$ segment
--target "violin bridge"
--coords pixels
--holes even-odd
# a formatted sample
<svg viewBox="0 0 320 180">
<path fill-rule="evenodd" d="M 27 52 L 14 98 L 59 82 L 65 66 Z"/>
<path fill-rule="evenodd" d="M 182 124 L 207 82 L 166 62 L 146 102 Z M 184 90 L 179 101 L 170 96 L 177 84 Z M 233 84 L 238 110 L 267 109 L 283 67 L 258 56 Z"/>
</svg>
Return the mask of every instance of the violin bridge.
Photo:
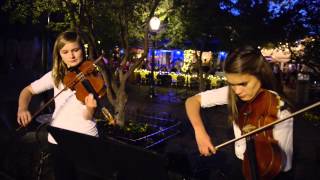
<svg viewBox="0 0 320 180">
<path fill-rule="evenodd" d="M 244 133 L 248 133 L 256 129 L 257 129 L 257 127 L 251 124 L 248 124 L 242 128 L 242 130 Z"/>
<path fill-rule="evenodd" d="M 278 101 L 276 109 L 277 107 L 278 111 L 282 105 L 283 106 L 282 102 L 283 103 L 281 100 L 280 96 L 277 95 L 276 97 Z"/>
</svg>

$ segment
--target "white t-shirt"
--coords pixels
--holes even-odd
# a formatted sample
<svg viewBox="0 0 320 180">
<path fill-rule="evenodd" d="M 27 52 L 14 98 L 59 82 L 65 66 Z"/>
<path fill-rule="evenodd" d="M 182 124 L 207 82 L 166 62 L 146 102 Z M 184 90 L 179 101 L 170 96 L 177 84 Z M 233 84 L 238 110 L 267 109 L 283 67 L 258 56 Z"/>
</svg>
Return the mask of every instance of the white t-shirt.
<svg viewBox="0 0 320 180">
<path fill-rule="evenodd" d="M 283 171 L 287 171 L 291 169 L 292 165 L 293 143 L 293 118 L 287 120 L 275 125 L 273 129 L 273 137 L 278 141 L 279 145 L 286 154 L 286 163 L 284 167 Z M 224 87 L 210 90 L 199 93 L 201 97 L 201 107 L 206 108 L 218 105 L 223 105 L 228 103 L 228 86 Z M 239 159 L 243 159 L 243 155 L 245 151 L 246 147 L 246 142 L 244 138 L 235 142 L 235 154 Z M 237 124 L 233 121 L 234 136 L 237 138 L 241 136 L 241 131 Z M 278 111 L 278 119 L 282 119 L 289 116 L 291 113 L 287 110 Z"/>
<path fill-rule="evenodd" d="M 74 91 L 67 89 L 55 98 L 55 108 L 50 125 L 56 127 L 76 132 L 93 136 L 98 136 L 98 132 L 95 121 L 85 119 L 83 113 L 86 107 L 82 102 L 77 99 Z M 58 88 L 55 85 L 52 76 L 52 72 L 50 71 L 43 76 L 39 79 L 31 83 L 31 87 L 34 93 L 38 94 L 47 90 L 54 89 L 54 96 L 58 94 L 64 87 L 64 86 L 61 82 Z M 49 133 L 48 140 L 50 143 L 57 144 L 53 137 Z"/>
</svg>

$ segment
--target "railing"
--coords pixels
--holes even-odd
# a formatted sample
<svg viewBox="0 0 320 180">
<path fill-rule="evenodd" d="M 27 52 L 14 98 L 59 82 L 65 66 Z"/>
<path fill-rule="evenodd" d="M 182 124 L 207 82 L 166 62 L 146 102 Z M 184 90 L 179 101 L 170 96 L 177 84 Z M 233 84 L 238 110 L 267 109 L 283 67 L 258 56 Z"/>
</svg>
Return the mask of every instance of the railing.
<svg viewBox="0 0 320 180">
<path fill-rule="evenodd" d="M 116 138 L 123 140 L 131 144 L 138 145 L 143 147 L 146 149 L 148 149 L 160 144 L 171 138 L 172 138 L 180 133 L 180 130 L 177 128 L 180 126 L 181 122 L 176 122 L 175 124 L 168 127 L 154 126 L 154 128 L 158 129 L 158 130 L 150 134 L 142 136 L 142 137 L 135 139 L 130 138 L 123 136 L 116 136 Z"/>
<path fill-rule="evenodd" d="M 139 146 L 148 149 L 153 148 L 176 136 L 181 133 L 180 128 L 181 122 L 173 118 L 168 114 L 143 113 L 137 112 L 133 113 L 129 111 L 126 116 L 132 118 L 127 121 L 126 125 L 120 130 L 119 129 L 114 131 L 110 128 L 109 135 L 119 140 L 124 141 L 127 143 Z"/>
</svg>

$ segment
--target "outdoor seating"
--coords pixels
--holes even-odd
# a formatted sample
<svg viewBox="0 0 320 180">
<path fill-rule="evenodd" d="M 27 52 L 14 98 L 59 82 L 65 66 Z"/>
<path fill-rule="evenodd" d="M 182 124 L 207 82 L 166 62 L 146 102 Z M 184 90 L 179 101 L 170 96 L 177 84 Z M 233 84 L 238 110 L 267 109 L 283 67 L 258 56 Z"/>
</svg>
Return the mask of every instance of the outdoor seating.
<svg viewBox="0 0 320 180">
<path fill-rule="evenodd" d="M 190 89 L 194 89 L 193 90 L 198 88 L 199 86 L 198 78 L 196 77 L 191 77 L 190 80 Z"/>
<path fill-rule="evenodd" d="M 158 74 L 157 77 L 157 78 L 159 81 L 161 86 L 163 86 L 167 87 L 171 86 L 172 81 L 172 77 L 171 76 L 166 74 L 162 75 Z"/>
<path fill-rule="evenodd" d="M 180 76 L 177 77 L 177 87 L 181 87 L 180 88 L 185 86 L 185 77 L 180 75 Z"/>
</svg>

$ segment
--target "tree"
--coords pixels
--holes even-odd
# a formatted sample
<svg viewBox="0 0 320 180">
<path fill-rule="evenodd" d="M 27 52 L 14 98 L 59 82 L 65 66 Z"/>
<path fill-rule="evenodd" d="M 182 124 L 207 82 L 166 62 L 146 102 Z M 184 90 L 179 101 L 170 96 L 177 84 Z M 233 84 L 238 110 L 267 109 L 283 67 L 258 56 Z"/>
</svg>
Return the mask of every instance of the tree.
<svg viewBox="0 0 320 180">
<path fill-rule="evenodd" d="M 319 58 L 320 52 L 319 50 L 320 46 L 320 9 L 319 2 L 310 0 L 304 1 L 299 1 L 291 8 L 282 14 L 291 14 L 289 22 L 284 26 L 287 31 L 287 40 L 291 54 L 291 59 L 296 63 L 303 64 L 312 69 L 312 76 L 318 79 L 320 78 L 320 62 Z M 303 50 L 296 51 L 295 47 L 299 41 L 303 48 L 300 48 Z"/>
<path fill-rule="evenodd" d="M 319 60 L 320 54 L 320 37 L 318 36 L 314 36 L 306 38 L 298 44 L 300 44 L 301 48 L 299 49 L 291 47 L 291 58 L 295 63 L 299 64 L 303 64 L 313 71 L 309 72 L 306 72 L 312 74 L 310 75 L 314 77 L 314 79 L 320 79 L 320 58 Z"/>
<path fill-rule="evenodd" d="M 289 43 L 289 46 L 294 45 L 297 40 L 300 40 L 310 35 L 319 35 L 320 31 L 320 11 L 319 2 L 310 0 L 302 1 L 290 1 L 286 0 L 266 1 L 259 1 L 255 0 L 247 1 L 236 1 L 225 0 L 223 3 L 224 10 L 231 13 L 233 12 L 237 12 L 234 19 L 232 20 L 233 24 L 233 29 L 238 33 L 238 42 L 245 42 L 246 44 L 250 44 L 258 46 L 264 46 L 272 44 L 276 47 L 280 43 Z"/>
<path fill-rule="evenodd" d="M 76 29 L 88 45 L 88 53 L 90 59 L 94 59 L 101 54 L 101 48 L 113 46 L 118 43 L 124 50 L 124 55 L 119 59 L 120 63 L 117 67 L 110 65 L 102 71 L 103 76 L 107 86 L 107 96 L 109 101 L 114 108 L 114 117 L 118 120 L 118 124 L 123 125 L 125 120 L 125 106 L 128 98 L 125 89 L 127 81 L 130 76 L 136 68 L 140 66 L 143 61 L 147 56 L 148 50 L 148 37 L 149 30 L 148 23 L 152 16 L 154 16 L 157 8 L 160 4 L 160 0 L 116 0 L 110 1 L 78 0 L 33 0 L 28 1 L 16 0 L 7 0 L 2 9 L 12 12 L 11 19 L 14 21 L 27 22 L 24 20 L 32 18 L 34 23 L 39 23 L 41 19 L 55 15 L 63 16 L 63 20 L 59 22 L 50 22 L 46 27 L 57 32 L 67 28 Z M 133 54 L 129 51 L 133 45 L 137 45 L 137 41 L 129 41 L 132 39 L 142 41 L 144 52 L 140 58 L 133 60 Z M 128 69 L 124 68 L 129 61 L 132 61 Z M 169 5 L 164 1 L 163 5 Z M 111 63 L 114 59 L 110 58 Z M 100 45 L 98 42 L 102 42 Z"/>
<path fill-rule="evenodd" d="M 287 43 L 291 54 L 291 60 L 296 63 L 304 65 L 311 69 L 312 69 L 311 75 L 317 79 L 320 79 L 320 62 L 319 58 L 320 38 L 319 40 L 320 32 L 320 9 L 319 2 L 310 0 L 306 0 L 304 1 L 298 1 L 290 6 L 283 5 L 275 15 L 279 22 L 283 22 L 282 25 L 284 31 L 286 32 L 282 41 Z M 299 44 L 302 48 L 296 48 Z M 282 1 L 277 2 L 281 3 Z"/>
<path fill-rule="evenodd" d="M 170 47 L 174 47 L 178 46 L 184 48 L 189 48 L 194 49 L 194 57 L 196 58 L 196 62 L 195 66 L 198 70 L 199 90 L 201 91 L 205 90 L 205 85 L 206 79 L 209 74 L 203 71 L 202 66 L 202 55 L 204 51 L 212 51 L 216 52 L 229 46 L 231 41 L 229 40 L 232 33 L 229 28 L 228 24 L 228 20 L 231 16 L 223 12 L 220 7 L 218 1 L 212 1 L 202 0 L 196 1 L 182 0 L 174 1 L 173 7 L 177 10 L 173 12 L 168 16 L 167 22 L 168 21 L 167 25 L 168 29 L 165 35 L 171 40 L 168 46 Z"/>
<path fill-rule="evenodd" d="M 189 47 L 196 49 L 200 51 L 200 56 L 198 56 L 198 66 L 201 66 L 201 51 L 208 50 L 214 50 L 223 49 L 228 51 L 238 46 L 244 45 L 252 45 L 257 47 L 274 46 L 278 46 L 280 42 L 285 43 L 294 44 L 295 41 L 303 38 L 310 33 L 319 34 L 319 22 L 320 16 L 318 2 L 310 0 L 304 1 L 297 1 L 279 0 L 275 1 L 247 0 L 240 0 L 236 1 L 230 0 L 211 1 L 203 0 L 197 1 L 183 0 L 175 1 L 174 5 L 177 9 L 174 16 L 168 19 L 168 24 L 169 28 L 167 36 L 172 38 L 172 44 L 187 45 L 183 42 L 189 42 Z M 199 75 L 202 79 L 202 74 L 200 71 Z"/>
<path fill-rule="evenodd" d="M 187 47 L 199 50 L 199 53 L 195 53 L 195 57 L 197 58 L 197 68 L 202 66 L 202 52 L 210 50 L 216 52 L 222 49 L 228 51 L 236 47 L 244 44 L 248 45 L 261 46 L 272 42 L 276 42 L 283 37 L 284 32 L 279 25 L 279 23 L 271 18 L 271 12 L 269 12 L 269 1 L 228 1 L 230 0 L 212 1 L 203 0 L 197 1 L 186 1 L 175 1 L 175 6 L 179 7 L 175 14 L 175 18 L 171 18 L 169 24 L 171 28 L 177 31 L 168 31 L 168 36 L 172 38 L 172 42 L 185 45 L 184 42 L 190 42 Z M 199 68 L 199 77 L 200 91 L 204 90 L 205 80 L 208 74 L 204 73 L 201 68 Z"/>
<path fill-rule="evenodd" d="M 108 73 L 104 73 L 108 89 L 108 98 L 110 102 L 113 106 L 115 111 L 115 116 L 118 121 L 118 124 L 123 125 L 125 120 L 125 106 L 127 102 L 128 97 L 125 91 L 127 81 L 129 77 L 137 67 L 139 67 L 143 61 L 147 57 L 148 49 L 148 35 L 149 29 L 148 24 L 151 18 L 155 13 L 155 11 L 159 4 L 161 0 L 157 0 L 153 1 L 114 1 L 111 7 L 112 7 L 111 11 L 114 15 L 113 23 L 119 28 L 119 36 L 121 47 L 125 48 L 123 57 L 121 57 L 120 62 L 118 67 L 107 68 L 111 71 Z M 144 52 L 142 56 L 138 59 L 137 59 L 129 66 L 127 70 L 125 69 L 127 64 L 132 60 L 132 54 L 130 53 L 130 49 L 131 45 L 129 39 L 139 39 L 139 37 L 143 37 L 143 42 Z"/>
<path fill-rule="evenodd" d="M 303 61 L 303 63 L 313 70 L 314 74 L 317 78 L 315 79 L 320 79 L 320 58 L 319 60 L 320 54 L 320 36 L 316 36 L 307 41 L 305 45 L 305 49 L 303 54 L 301 58 L 301 61 Z"/>
</svg>

